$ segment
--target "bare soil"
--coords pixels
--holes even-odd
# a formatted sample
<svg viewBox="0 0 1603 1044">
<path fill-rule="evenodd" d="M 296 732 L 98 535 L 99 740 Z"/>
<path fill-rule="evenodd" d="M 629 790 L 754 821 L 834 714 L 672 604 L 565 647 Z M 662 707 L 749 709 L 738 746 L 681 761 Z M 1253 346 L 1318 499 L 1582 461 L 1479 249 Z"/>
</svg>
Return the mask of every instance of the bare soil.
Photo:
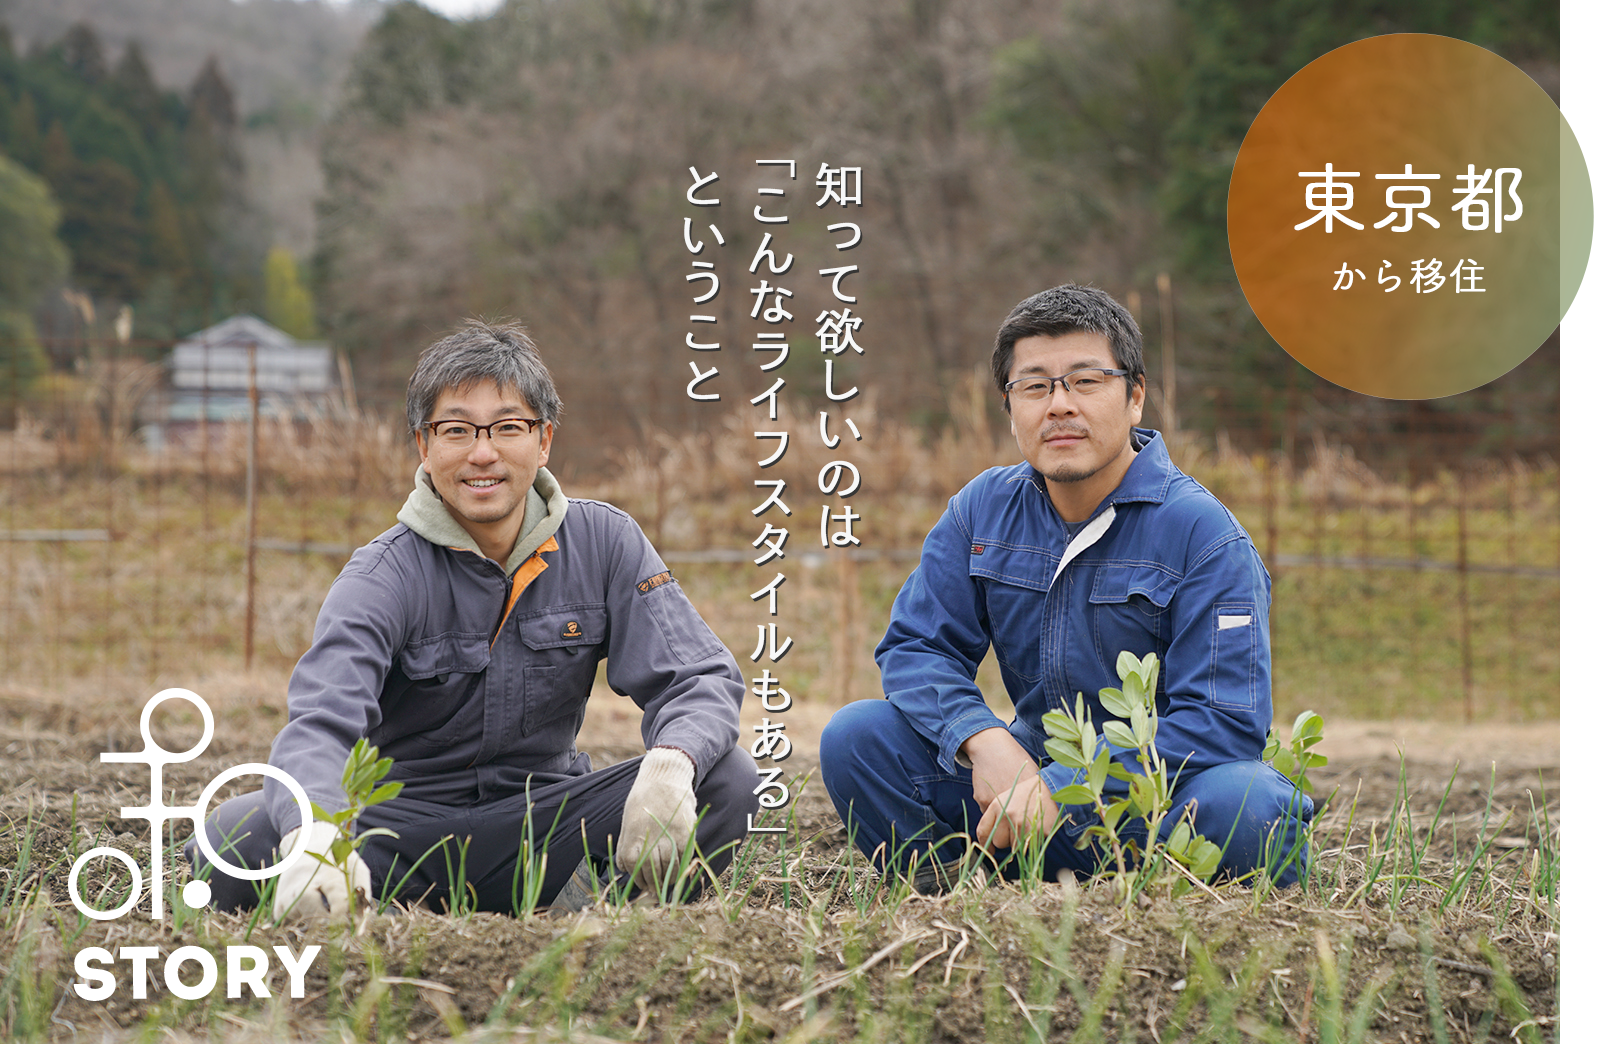
<svg viewBox="0 0 1603 1044">
<path fill-rule="evenodd" d="M 1557 726 L 1328 722 L 1323 748 L 1332 763 L 1313 775 L 1317 795 L 1331 804 L 1320 861 L 1343 886 L 1321 900 L 1297 888 L 1263 897 L 1238 884 L 1125 909 L 1108 887 L 1049 884 L 1025 891 L 1008 884 L 886 905 L 869 872 L 847 852 L 844 831 L 819 784 L 801 790 L 790 834 L 758 842 L 759 872 L 745 900 L 707 900 L 679 909 L 629 907 L 520 921 L 487 913 L 456 919 L 407 910 L 373 919 L 359 938 L 325 927 L 251 928 L 246 919 L 212 914 L 176 929 L 135 914 L 79 929 L 66 897 L 66 852 L 109 843 L 144 861 L 148 843 L 140 825 L 120 819 L 119 807 L 146 801 L 146 769 L 99 763 L 100 751 L 138 749 L 136 723 L 67 707 L 0 701 L 0 811 L 11 824 L 0 838 L 0 889 L 38 884 L 50 907 L 8 917 L 0 958 L 10 976 L 24 964 L 39 969 L 55 997 L 48 1037 L 122 1036 L 153 1023 L 226 1039 L 326 1038 L 332 1018 L 350 1035 L 424 1039 L 517 1026 L 541 1039 L 787 1039 L 876 1039 L 988 1040 L 1067 1039 L 1089 1018 L 1112 1040 L 1191 1040 L 1222 1033 L 1318 1040 L 1327 969 L 1338 975 L 1348 1021 L 1368 986 L 1376 999 L 1366 1040 L 1392 1041 L 1509 1039 L 1554 1039 L 1557 1014 L 1557 915 L 1530 897 L 1529 865 L 1542 830 L 1558 826 Z M 249 937 L 254 945 L 322 946 L 302 999 L 180 1001 L 155 988 L 149 1000 L 133 1001 L 125 984 L 105 1003 L 87 1003 L 72 993 L 74 955 L 85 946 L 225 947 Z M 1394 845 L 1420 844 L 1437 824 L 1425 865 L 1467 856 L 1485 823 L 1484 863 L 1496 871 L 1482 898 L 1439 910 L 1440 886 L 1360 889 L 1360 849 L 1384 832 L 1404 794 L 1413 819 Z M 167 784 L 185 801 L 223 767 L 263 758 L 278 719 L 272 707 L 245 700 L 219 709 L 218 738 L 198 761 L 167 769 Z M 595 700 L 585 738 L 599 765 L 639 753 L 638 715 Z M 787 713 L 796 750 L 785 766 L 792 780 L 816 766 L 816 736 L 830 709 L 800 704 Z M 181 750 L 194 740 L 177 728 L 165 745 Z M 1446 1024 L 1431 1026 L 1433 994 Z M 0 1012 L 0 1028 L 16 1025 L 16 1012 Z"/>
</svg>

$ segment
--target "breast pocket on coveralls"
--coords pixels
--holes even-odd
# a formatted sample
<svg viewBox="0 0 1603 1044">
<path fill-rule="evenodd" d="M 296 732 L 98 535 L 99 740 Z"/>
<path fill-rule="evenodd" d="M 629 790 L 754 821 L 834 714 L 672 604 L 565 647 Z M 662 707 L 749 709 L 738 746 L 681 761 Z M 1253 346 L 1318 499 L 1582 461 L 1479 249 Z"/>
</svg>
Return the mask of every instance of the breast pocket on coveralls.
<svg viewBox="0 0 1603 1044">
<path fill-rule="evenodd" d="M 552 736 L 552 748 L 566 750 L 581 722 L 598 664 L 604 653 L 607 630 L 607 617 L 604 604 L 586 604 L 553 607 L 518 617 L 518 631 L 529 663 L 523 669 L 523 709 L 521 731 L 526 738 L 540 733 Z"/>
<path fill-rule="evenodd" d="M 437 750 L 451 746 L 461 738 L 472 715 L 466 712 L 482 685 L 490 658 L 489 635 L 481 632 L 448 632 L 406 642 L 396 660 L 400 671 L 391 673 L 380 696 L 381 722 L 368 739 L 388 755 L 404 757 L 410 748 Z"/>
<path fill-rule="evenodd" d="M 1098 566 L 1089 600 L 1093 604 L 1097 658 L 1102 663 L 1114 664 L 1120 652 L 1129 651 L 1139 658 L 1156 651 L 1161 658 L 1172 636 L 1169 606 L 1179 581 L 1178 577 L 1152 565 L 1115 563 Z M 1165 689 L 1160 671 L 1159 692 Z"/>
<path fill-rule="evenodd" d="M 986 612 L 993 640 L 992 647 L 1002 668 L 1026 682 L 1035 682 L 1042 676 L 1041 655 L 1042 614 L 1045 595 L 1051 580 L 1050 568 L 1056 561 L 1038 550 L 977 542 L 971 546 L 969 560 L 970 578 L 982 582 Z"/>
</svg>

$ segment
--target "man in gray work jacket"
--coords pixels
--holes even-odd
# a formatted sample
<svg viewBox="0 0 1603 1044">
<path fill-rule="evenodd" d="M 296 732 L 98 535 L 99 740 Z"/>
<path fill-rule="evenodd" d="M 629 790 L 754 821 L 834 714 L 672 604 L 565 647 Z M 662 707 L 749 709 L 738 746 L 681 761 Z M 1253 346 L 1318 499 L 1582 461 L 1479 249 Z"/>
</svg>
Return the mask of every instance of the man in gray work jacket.
<svg viewBox="0 0 1603 1044">
<path fill-rule="evenodd" d="M 661 887 L 694 844 L 715 874 L 728 862 L 755 809 L 756 765 L 736 743 L 744 680 L 731 654 L 699 616 L 633 519 L 607 503 L 566 499 L 546 465 L 561 404 L 536 348 L 519 326 L 470 322 L 423 353 L 407 389 L 407 418 L 422 461 L 397 525 L 355 553 L 334 583 L 316 622 L 314 640 L 289 680 L 289 721 L 273 744 L 270 763 L 290 773 L 325 810 L 346 807 L 340 775 L 350 749 L 363 736 L 396 764 L 388 777 L 405 784 L 399 797 L 364 812 L 358 828 L 387 827 L 341 865 L 328 858 L 336 828 L 321 821 L 305 828 L 306 849 L 279 876 L 274 911 L 310 917 L 343 910 L 351 888 L 438 904 L 464 874 L 482 911 L 514 908 L 521 841 L 545 857 L 540 905 L 548 905 L 587 855 L 598 876 L 615 871 Z M 206 824 L 217 849 L 238 866 L 268 865 L 297 845 L 302 815 L 289 791 L 270 779 L 265 790 L 226 801 Z M 641 706 L 646 755 L 597 771 L 575 745 L 598 664 L 605 657 L 609 685 Z M 254 905 L 253 885 L 214 872 L 210 879 L 218 908 Z"/>
</svg>

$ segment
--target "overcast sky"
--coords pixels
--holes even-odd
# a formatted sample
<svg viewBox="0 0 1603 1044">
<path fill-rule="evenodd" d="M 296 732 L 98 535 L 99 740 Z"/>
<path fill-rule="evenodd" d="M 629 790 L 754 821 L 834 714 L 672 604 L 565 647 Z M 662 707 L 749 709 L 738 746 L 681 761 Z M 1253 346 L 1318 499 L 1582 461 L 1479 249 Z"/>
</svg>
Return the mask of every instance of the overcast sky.
<svg viewBox="0 0 1603 1044">
<path fill-rule="evenodd" d="M 478 17 L 500 6 L 501 0 L 418 0 L 424 5 L 448 17 L 455 19 Z"/>
</svg>

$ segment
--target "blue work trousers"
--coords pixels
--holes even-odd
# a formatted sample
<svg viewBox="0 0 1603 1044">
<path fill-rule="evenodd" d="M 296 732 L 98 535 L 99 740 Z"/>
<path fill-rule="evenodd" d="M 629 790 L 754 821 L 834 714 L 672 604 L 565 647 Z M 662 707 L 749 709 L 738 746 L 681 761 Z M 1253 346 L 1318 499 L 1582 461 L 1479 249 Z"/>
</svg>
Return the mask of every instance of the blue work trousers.
<svg viewBox="0 0 1603 1044">
<path fill-rule="evenodd" d="M 884 870 L 891 865 L 904 872 L 928 862 L 924 854 L 934 845 L 934 859 L 942 863 L 962 858 L 984 810 L 975 800 L 971 770 L 960 766 L 954 775 L 937 765 L 937 748 L 914 730 L 907 718 L 888 700 L 866 700 L 847 705 L 832 717 L 820 740 L 821 776 L 854 844 Z M 1294 884 L 1305 874 L 1308 855 L 1307 824 L 1313 812 L 1312 802 L 1275 769 L 1260 761 L 1235 761 L 1190 774 L 1173 792 L 1173 806 L 1159 833 L 1165 838 L 1187 804 L 1195 805 L 1195 829 L 1223 850 L 1219 873 L 1237 877 L 1266 866 L 1279 886 Z M 1081 877 L 1089 877 L 1108 856 L 1102 846 L 1075 847 L 1084 830 L 1097 821 L 1091 805 L 1059 806 L 1060 822 L 1045 851 L 1043 878 L 1053 881 L 1064 867 Z M 1145 837 L 1145 823 L 1138 819 L 1120 832 L 1127 837 Z M 1020 873 L 1004 851 L 1002 871 L 1012 878 Z"/>
</svg>

